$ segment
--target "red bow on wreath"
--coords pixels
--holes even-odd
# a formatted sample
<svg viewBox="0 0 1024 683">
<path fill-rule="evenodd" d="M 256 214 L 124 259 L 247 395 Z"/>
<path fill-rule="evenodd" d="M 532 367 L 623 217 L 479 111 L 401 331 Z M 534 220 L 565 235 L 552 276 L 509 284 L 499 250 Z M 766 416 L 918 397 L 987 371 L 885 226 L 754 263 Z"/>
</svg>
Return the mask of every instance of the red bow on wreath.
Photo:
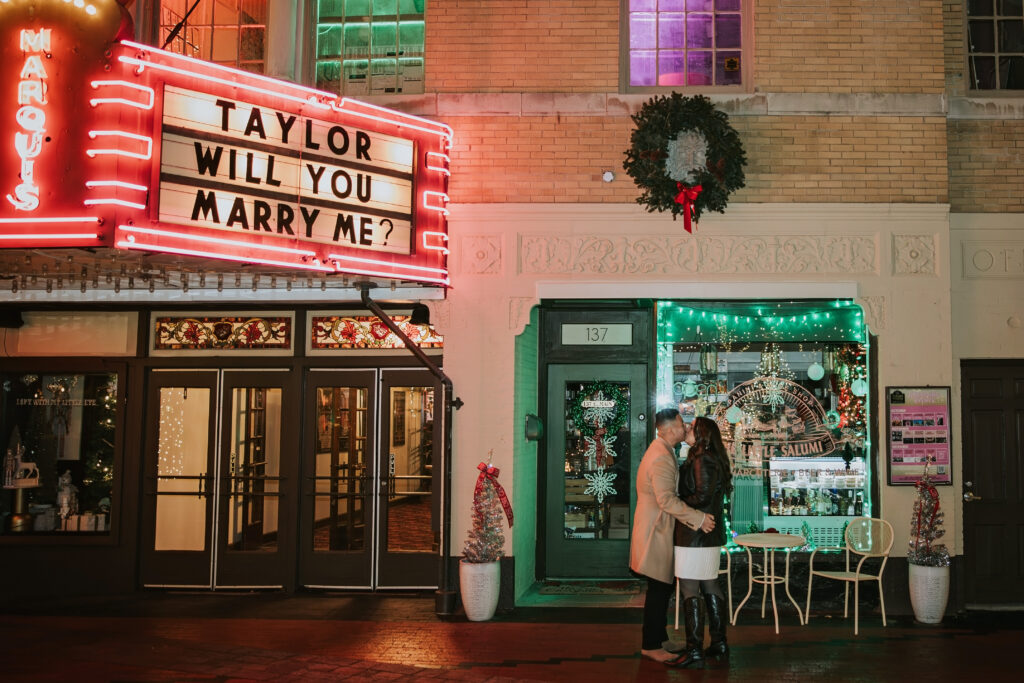
<svg viewBox="0 0 1024 683">
<path fill-rule="evenodd" d="M 488 481 L 494 486 L 507 518 L 510 529 L 513 524 L 513 511 L 509 500 L 505 491 L 497 479 L 500 472 L 499 468 L 486 463 L 482 462 L 478 464 L 478 468 L 481 472 L 475 486 L 475 495 L 480 493 Z"/>
<path fill-rule="evenodd" d="M 679 204 L 683 204 L 684 210 L 684 227 L 687 232 L 692 234 L 692 229 L 691 225 L 693 205 L 699 194 L 703 189 L 701 185 L 689 186 L 681 182 L 677 182 L 677 194 L 674 201 Z"/>
</svg>

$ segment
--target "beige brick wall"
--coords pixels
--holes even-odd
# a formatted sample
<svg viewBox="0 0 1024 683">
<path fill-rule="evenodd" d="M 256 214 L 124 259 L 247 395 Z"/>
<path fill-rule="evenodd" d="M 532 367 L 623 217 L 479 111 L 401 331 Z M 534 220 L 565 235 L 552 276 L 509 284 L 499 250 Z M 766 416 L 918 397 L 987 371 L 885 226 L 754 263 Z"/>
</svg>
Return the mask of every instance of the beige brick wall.
<svg viewBox="0 0 1024 683">
<path fill-rule="evenodd" d="M 430 0 L 427 7 L 427 30 L 426 92 L 616 92 L 619 88 L 619 52 L 620 0 Z M 754 81 L 749 87 L 768 92 L 813 92 L 942 93 L 944 88 L 943 30 L 944 6 L 941 0 L 847 0 L 835 3 L 816 0 L 758 0 L 754 5 Z"/>
<path fill-rule="evenodd" d="M 427 4 L 425 86 L 426 92 L 614 92 L 618 90 L 619 28 L 619 4 L 617 0 L 586 2 L 579 0 L 429 0 Z"/>
<path fill-rule="evenodd" d="M 945 66 L 945 75 L 947 91 L 949 95 L 964 95 L 969 75 L 966 71 L 965 58 L 966 53 L 965 18 L 964 3 L 960 0 L 944 0 L 943 5 L 944 29 L 943 35 Z"/>
<path fill-rule="evenodd" d="M 943 8 L 941 0 L 848 0 L 844 2 L 823 2 L 819 0 L 769 0 L 755 2 L 755 86 L 765 92 L 817 92 L 942 93 L 944 88 L 943 52 L 941 38 L 943 29 Z"/>
<path fill-rule="evenodd" d="M 948 134 L 950 199 L 952 213 L 972 213 L 1024 212 L 1024 120 L 950 120 Z"/>
<path fill-rule="evenodd" d="M 734 202 L 866 202 L 943 203 L 947 201 L 946 122 L 944 117 L 755 116 L 730 119 L 743 139 L 748 158 L 746 187 L 732 196 Z M 629 117 L 459 117 L 446 121 L 457 131 L 452 163 L 453 177 L 449 190 L 453 203 L 518 202 L 633 202 L 639 192 L 621 166 L 633 124 Z M 601 182 L 602 170 L 615 170 L 617 177 L 613 183 Z"/>
</svg>

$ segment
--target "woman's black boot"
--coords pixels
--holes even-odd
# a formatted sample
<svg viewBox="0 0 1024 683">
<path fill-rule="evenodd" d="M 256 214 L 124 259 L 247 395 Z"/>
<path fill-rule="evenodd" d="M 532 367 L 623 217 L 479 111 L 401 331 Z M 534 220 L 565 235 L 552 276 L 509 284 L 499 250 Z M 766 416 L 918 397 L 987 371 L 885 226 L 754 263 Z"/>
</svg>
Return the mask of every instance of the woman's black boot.
<svg viewBox="0 0 1024 683">
<path fill-rule="evenodd" d="M 683 608 L 685 619 L 686 648 L 682 654 L 673 660 L 669 660 L 666 664 L 676 667 L 702 668 L 704 663 L 703 643 L 704 629 L 704 621 L 701 607 L 701 601 L 699 597 L 693 597 L 683 600 Z"/>
<path fill-rule="evenodd" d="M 729 653 L 726 637 L 726 630 L 729 617 L 724 598 L 714 594 L 705 594 L 705 598 L 710 639 L 710 644 L 704 655 L 709 658 L 727 658 Z"/>
</svg>

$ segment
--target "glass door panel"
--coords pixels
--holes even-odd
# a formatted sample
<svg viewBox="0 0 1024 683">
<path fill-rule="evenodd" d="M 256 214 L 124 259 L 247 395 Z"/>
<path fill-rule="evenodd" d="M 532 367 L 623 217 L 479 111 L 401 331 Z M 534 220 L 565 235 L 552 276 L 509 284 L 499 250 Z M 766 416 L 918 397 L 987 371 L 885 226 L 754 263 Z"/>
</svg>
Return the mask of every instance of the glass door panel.
<svg viewBox="0 0 1024 683">
<path fill-rule="evenodd" d="M 399 386 L 390 388 L 389 412 L 391 441 L 389 457 L 387 496 L 387 552 L 435 552 L 437 548 L 432 527 L 433 493 L 433 467 L 434 391 L 432 387 Z"/>
<path fill-rule="evenodd" d="M 293 373 L 286 371 L 224 370 L 223 374 L 222 441 L 218 474 L 219 484 L 218 554 L 216 561 L 216 586 L 221 587 L 280 587 L 293 582 L 292 557 L 295 536 L 291 529 L 295 518 L 287 503 L 295 498 L 289 487 L 295 487 L 298 464 L 297 451 L 285 445 L 298 443 L 297 431 L 299 402 L 293 398 L 297 389 Z"/>
<path fill-rule="evenodd" d="M 546 437 L 545 552 L 545 574 L 549 577 L 603 578 L 628 576 L 629 537 L 635 499 L 635 473 L 647 444 L 646 415 L 648 411 L 645 365 L 582 365 L 551 365 L 548 369 L 548 425 L 557 425 Z"/>
<path fill-rule="evenodd" d="M 339 386 L 316 386 L 315 478 L 314 509 L 314 532 L 311 537 L 313 552 L 349 551 L 365 549 L 368 545 L 367 532 L 367 488 L 368 468 L 366 457 L 368 389 L 361 387 Z"/>
<path fill-rule="evenodd" d="M 207 549 L 207 503 L 209 483 L 210 388 L 160 387 L 159 391 L 156 511 L 156 523 L 153 546 L 155 551 L 203 551 Z"/>
<path fill-rule="evenodd" d="M 570 380 L 563 385 L 565 419 L 565 441 L 562 485 L 563 489 L 564 535 L 566 539 L 600 542 L 604 540 L 628 538 L 632 488 L 630 473 L 631 437 L 628 418 L 632 399 L 629 382 L 593 382 Z"/>
<path fill-rule="evenodd" d="M 377 459 L 382 475 L 378 484 L 377 511 L 378 548 L 377 586 L 383 588 L 436 588 L 439 541 L 439 501 L 433 493 L 440 485 L 436 478 L 440 470 L 441 438 L 440 420 L 435 398 L 441 395 L 433 375 L 424 370 L 382 370 L 381 399 L 379 404 L 382 440 Z"/>
<path fill-rule="evenodd" d="M 243 387 L 232 390 L 232 411 L 230 464 L 229 475 L 230 479 L 228 551 L 272 552 L 278 550 L 278 540 L 281 450 L 280 445 L 281 421 L 281 388 Z"/>
<path fill-rule="evenodd" d="M 305 414 L 306 449 L 304 453 L 299 551 L 299 584 L 312 587 L 368 588 L 372 586 L 372 511 L 375 471 L 374 449 L 376 372 L 371 370 L 311 371 L 307 383 Z"/>
<path fill-rule="evenodd" d="M 146 410 L 146 437 L 142 467 L 143 475 L 141 575 L 142 583 L 147 586 L 211 587 L 213 507 L 212 500 L 215 484 L 215 399 L 217 392 L 218 371 L 154 371 L 149 374 Z"/>
</svg>

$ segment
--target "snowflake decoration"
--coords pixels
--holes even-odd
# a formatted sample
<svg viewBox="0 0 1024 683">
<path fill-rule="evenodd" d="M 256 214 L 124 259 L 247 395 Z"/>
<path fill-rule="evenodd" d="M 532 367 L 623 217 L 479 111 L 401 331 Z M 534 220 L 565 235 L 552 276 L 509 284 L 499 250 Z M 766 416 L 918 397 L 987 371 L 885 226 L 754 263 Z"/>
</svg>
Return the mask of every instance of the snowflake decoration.
<svg viewBox="0 0 1024 683">
<path fill-rule="evenodd" d="M 617 411 L 614 405 L 610 407 L 589 407 L 584 410 L 584 419 L 592 423 L 603 425 L 613 420 Z M 605 398 L 603 391 L 599 391 L 592 399 L 594 401 L 599 401 L 603 402 L 609 400 Z"/>
<path fill-rule="evenodd" d="M 604 468 L 600 468 L 593 474 L 584 474 L 585 479 L 589 482 L 589 486 L 584 491 L 584 495 L 594 495 L 598 503 L 603 503 L 604 496 L 615 494 L 613 482 L 618 473 L 605 472 Z"/>
<path fill-rule="evenodd" d="M 667 173 L 672 180 L 691 184 L 696 181 L 695 170 L 706 168 L 707 141 L 701 133 L 695 130 L 690 130 L 680 134 L 674 139 L 668 142 L 667 147 L 668 158 L 666 160 L 666 167 Z"/>
<path fill-rule="evenodd" d="M 583 455 L 587 458 L 587 470 L 599 469 L 596 467 L 597 449 L 597 441 L 591 437 L 584 437 L 584 441 L 586 448 Z M 602 440 L 606 457 L 613 452 L 613 445 L 617 437 L 614 436 L 610 437 L 604 436 Z"/>
<path fill-rule="evenodd" d="M 777 379 L 767 379 L 762 383 L 764 384 L 765 398 L 769 406 L 776 408 L 785 404 L 785 382 Z"/>
</svg>

